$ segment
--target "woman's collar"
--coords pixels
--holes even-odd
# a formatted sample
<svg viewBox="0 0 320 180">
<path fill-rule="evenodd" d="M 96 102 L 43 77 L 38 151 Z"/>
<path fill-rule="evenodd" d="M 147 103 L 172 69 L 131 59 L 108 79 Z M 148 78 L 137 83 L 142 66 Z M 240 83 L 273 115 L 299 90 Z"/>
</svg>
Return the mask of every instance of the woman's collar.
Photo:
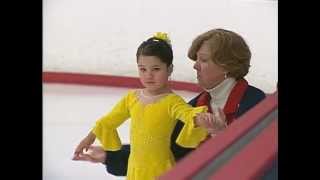
<svg viewBox="0 0 320 180">
<path fill-rule="evenodd" d="M 233 78 L 229 77 L 224 80 L 219 84 L 215 87 L 211 89 L 205 89 L 205 91 L 209 92 L 214 101 L 221 99 L 226 99 L 231 90 L 234 86 L 236 83 L 236 82 L 235 78 Z"/>
</svg>

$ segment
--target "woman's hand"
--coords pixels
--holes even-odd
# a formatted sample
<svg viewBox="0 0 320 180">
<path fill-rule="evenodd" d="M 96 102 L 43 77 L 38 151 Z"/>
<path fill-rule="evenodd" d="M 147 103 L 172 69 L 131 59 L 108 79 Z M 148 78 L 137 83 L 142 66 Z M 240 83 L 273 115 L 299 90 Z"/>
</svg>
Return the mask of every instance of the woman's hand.
<svg viewBox="0 0 320 180">
<path fill-rule="evenodd" d="M 88 150 L 90 146 L 95 140 L 96 136 L 91 131 L 79 144 L 76 148 L 76 151 L 75 149 L 73 160 L 76 160 L 80 158 L 80 156 L 81 156 L 85 155 L 83 154 L 83 150 L 88 151 Z"/>
<path fill-rule="evenodd" d="M 72 159 L 75 160 L 82 161 L 86 161 L 94 163 L 104 163 L 105 165 L 105 162 L 107 154 L 103 149 L 101 146 L 93 146 L 91 145 L 86 153 L 83 153 L 78 156 Z"/>
</svg>

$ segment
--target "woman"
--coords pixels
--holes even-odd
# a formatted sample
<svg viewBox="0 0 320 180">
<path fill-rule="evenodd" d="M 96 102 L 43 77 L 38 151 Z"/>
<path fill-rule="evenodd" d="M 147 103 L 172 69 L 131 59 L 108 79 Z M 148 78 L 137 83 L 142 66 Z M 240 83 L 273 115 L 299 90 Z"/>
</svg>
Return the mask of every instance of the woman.
<svg viewBox="0 0 320 180">
<path fill-rule="evenodd" d="M 250 49 L 243 38 L 235 32 L 223 29 L 214 29 L 200 35 L 194 39 L 188 53 L 188 57 L 195 62 L 194 67 L 197 73 L 198 84 L 205 90 L 191 100 L 189 104 L 193 106 L 198 106 L 206 104 L 211 109 L 213 122 L 207 121 L 199 122 L 200 126 L 206 127 L 211 134 L 213 135 L 227 127 L 216 122 L 224 122 L 228 125 L 258 103 L 265 98 L 265 93 L 261 90 L 248 84 L 244 78 L 249 71 L 251 55 Z M 92 151 L 78 160 L 96 162 L 100 162 L 105 164 L 109 173 L 120 176 L 125 176 L 126 174 L 128 157 L 130 152 L 130 145 L 124 145 L 120 151 L 109 151 L 105 152 L 99 147 L 92 146 L 88 149 Z M 176 139 L 184 124 L 179 120 L 172 134 L 171 139 L 171 149 L 177 161 L 183 157 L 189 152 L 193 150 L 192 148 L 185 148 L 176 144 Z"/>
</svg>

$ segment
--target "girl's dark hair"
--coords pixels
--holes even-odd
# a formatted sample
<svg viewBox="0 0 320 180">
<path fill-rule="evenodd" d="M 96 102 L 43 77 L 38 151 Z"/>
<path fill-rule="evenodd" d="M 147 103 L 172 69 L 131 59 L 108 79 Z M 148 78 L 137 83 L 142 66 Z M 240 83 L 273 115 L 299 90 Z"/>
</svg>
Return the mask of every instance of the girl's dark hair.
<svg viewBox="0 0 320 180">
<path fill-rule="evenodd" d="M 153 37 L 151 38 L 150 38 L 146 41 L 142 42 L 142 43 L 138 48 L 136 55 L 137 61 L 139 57 L 139 56 L 143 55 L 144 56 L 155 56 L 157 57 L 164 63 L 169 67 L 172 63 L 173 59 L 173 53 L 171 45 L 167 42 L 161 39 L 160 39 Z"/>
</svg>

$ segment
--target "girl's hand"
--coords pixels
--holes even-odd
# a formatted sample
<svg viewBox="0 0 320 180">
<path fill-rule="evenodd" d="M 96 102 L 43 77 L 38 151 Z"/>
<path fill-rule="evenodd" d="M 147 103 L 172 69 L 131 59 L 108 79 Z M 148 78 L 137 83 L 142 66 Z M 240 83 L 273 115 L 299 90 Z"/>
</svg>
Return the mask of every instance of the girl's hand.
<svg viewBox="0 0 320 180">
<path fill-rule="evenodd" d="M 91 131 L 79 144 L 76 149 L 74 153 L 73 161 L 74 160 L 79 159 L 81 154 L 82 156 L 83 154 L 83 150 L 87 151 L 90 146 L 94 142 L 96 137 L 95 136 Z"/>
<path fill-rule="evenodd" d="M 208 113 L 198 113 L 195 118 L 195 125 L 198 126 L 208 129 L 209 128 L 213 125 L 209 117 L 212 114 Z"/>
<path fill-rule="evenodd" d="M 226 128 L 227 127 L 226 118 L 226 117 L 223 111 L 222 111 L 219 107 L 217 112 L 216 110 L 213 114 L 212 113 L 210 117 L 211 121 L 210 119 L 212 125 L 208 130 L 208 132 L 212 135 L 214 135 L 220 132 Z"/>
<path fill-rule="evenodd" d="M 200 126 L 201 127 L 206 128 L 209 134 L 214 135 L 226 128 L 227 124 L 226 123 L 226 117 L 223 111 L 219 108 L 218 107 L 218 112 L 214 113 L 215 114 L 209 113 L 199 113 L 196 117 L 196 122 L 195 120 L 196 125 Z"/>
</svg>

